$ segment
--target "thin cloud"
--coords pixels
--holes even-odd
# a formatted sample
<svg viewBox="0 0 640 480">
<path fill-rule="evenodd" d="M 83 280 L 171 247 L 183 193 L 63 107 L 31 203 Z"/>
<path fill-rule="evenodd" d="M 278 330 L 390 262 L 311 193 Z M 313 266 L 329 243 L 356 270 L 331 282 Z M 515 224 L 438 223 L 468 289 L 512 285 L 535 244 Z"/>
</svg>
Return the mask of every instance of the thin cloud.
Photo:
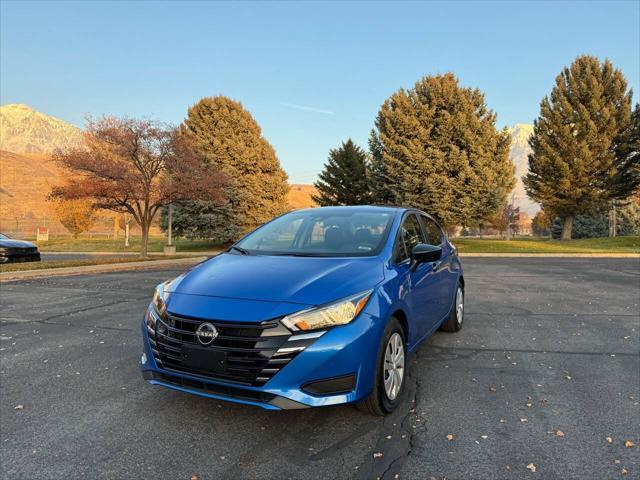
<svg viewBox="0 0 640 480">
<path fill-rule="evenodd" d="M 335 112 L 329 110 L 321 109 L 313 107 L 301 105 L 289 103 L 281 102 L 281 105 L 291 108 L 297 109 L 310 112 L 323 114 L 330 115 L 335 115 Z"/>
</svg>

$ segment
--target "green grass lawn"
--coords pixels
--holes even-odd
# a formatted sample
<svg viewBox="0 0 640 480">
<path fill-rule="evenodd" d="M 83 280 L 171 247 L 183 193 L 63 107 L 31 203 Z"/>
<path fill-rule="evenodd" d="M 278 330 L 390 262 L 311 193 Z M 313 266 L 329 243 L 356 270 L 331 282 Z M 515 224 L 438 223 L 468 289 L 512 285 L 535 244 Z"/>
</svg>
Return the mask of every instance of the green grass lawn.
<svg viewBox="0 0 640 480">
<path fill-rule="evenodd" d="M 140 237 L 131 237 L 130 247 L 126 248 L 122 238 L 115 240 L 106 238 L 94 237 L 93 238 L 83 237 L 76 239 L 69 236 L 51 236 L 48 242 L 37 242 L 41 252 L 53 251 L 60 252 L 125 252 L 138 253 L 140 249 Z M 221 249 L 220 244 L 203 240 L 196 240 L 176 239 L 174 243 L 178 252 L 195 252 Z M 150 238 L 148 250 L 150 253 L 157 252 L 162 252 L 165 242 L 164 237 L 158 236 Z"/>
<path fill-rule="evenodd" d="M 153 257 L 145 259 L 131 256 L 121 257 L 93 258 L 87 259 L 65 260 L 56 261 L 36 262 L 14 263 L 0 265 L 0 273 L 5 272 L 25 271 L 49 268 L 58 268 L 79 266 L 98 265 L 121 263 L 126 263 L 144 261 L 153 261 L 180 258 L 184 258 L 177 255 L 175 256 L 169 256 Z"/>
<path fill-rule="evenodd" d="M 458 247 L 460 253 L 591 253 L 640 253 L 640 236 L 628 236 L 626 237 L 581 239 L 562 241 L 545 238 L 522 238 L 506 241 L 508 240 L 468 238 L 463 237 L 452 239 L 452 243 Z"/>
</svg>

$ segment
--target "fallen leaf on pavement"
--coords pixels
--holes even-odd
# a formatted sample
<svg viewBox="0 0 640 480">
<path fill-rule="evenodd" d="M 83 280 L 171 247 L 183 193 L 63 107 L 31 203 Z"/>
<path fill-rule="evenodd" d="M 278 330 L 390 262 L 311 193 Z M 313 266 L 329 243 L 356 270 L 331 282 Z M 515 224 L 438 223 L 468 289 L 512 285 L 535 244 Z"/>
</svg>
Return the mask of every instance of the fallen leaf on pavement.
<svg viewBox="0 0 640 480">
<path fill-rule="evenodd" d="M 630 448 L 631 448 L 635 445 L 634 444 L 631 440 L 627 440 L 626 442 L 625 440 L 625 447 Z"/>
<path fill-rule="evenodd" d="M 378 452 L 374 453 L 373 452 L 373 457 L 376 458 L 382 457 L 383 455 L 382 453 Z"/>
<path fill-rule="evenodd" d="M 13 408 L 16 410 L 23 410 L 24 408 L 24 406 L 20 404 L 21 405 L 17 405 Z"/>
<path fill-rule="evenodd" d="M 192 480 L 199 480 L 199 476 L 196 474 L 192 474 L 191 479 Z"/>
<path fill-rule="evenodd" d="M 490 387 L 489 390 L 490 392 L 494 393 L 498 390 L 494 387 Z"/>
<path fill-rule="evenodd" d="M 621 475 L 626 475 L 628 473 L 626 469 L 624 468 L 623 467 L 620 471 Z"/>
<path fill-rule="evenodd" d="M 606 437 L 606 441 L 611 444 L 613 441 L 612 437 Z"/>
<path fill-rule="evenodd" d="M 447 435 L 446 436 L 447 440 L 452 441 L 454 439 L 454 435 L 450 434 L 449 434 Z"/>
<path fill-rule="evenodd" d="M 529 464 L 528 464 L 526 468 L 530 470 L 532 472 L 536 472 L 536 468 L 535 464 L 531 463 Z"/>
</svg>

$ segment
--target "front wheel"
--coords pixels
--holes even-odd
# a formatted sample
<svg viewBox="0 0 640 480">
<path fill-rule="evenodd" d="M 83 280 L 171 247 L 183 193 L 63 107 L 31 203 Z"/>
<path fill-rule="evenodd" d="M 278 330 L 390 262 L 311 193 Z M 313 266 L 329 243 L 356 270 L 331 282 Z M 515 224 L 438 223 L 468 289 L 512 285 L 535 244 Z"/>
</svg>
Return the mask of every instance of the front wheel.
<svg viewBox="0 0 640 480">
<path fill-rule="evenodd" d="M 459 283 L 456 291 L 454 303 L 449 316 L 442 325 L 442 330 L 448 332 L 458 332 L 462 327 L 464 316 L 464 290 L 461 284 Z"/>
<path fill-rule="evenodd" d="M 404 388 L 406 368 L 405 334 L 398 320 L 393 317 L 386 326 L 383 336 L 376 366 L 376 374 L 372 393 L 357 405 L 360 410 L 373 415 L 382 416 L 392 412 L 400 402 L 400 398 Z"/>
</svg>

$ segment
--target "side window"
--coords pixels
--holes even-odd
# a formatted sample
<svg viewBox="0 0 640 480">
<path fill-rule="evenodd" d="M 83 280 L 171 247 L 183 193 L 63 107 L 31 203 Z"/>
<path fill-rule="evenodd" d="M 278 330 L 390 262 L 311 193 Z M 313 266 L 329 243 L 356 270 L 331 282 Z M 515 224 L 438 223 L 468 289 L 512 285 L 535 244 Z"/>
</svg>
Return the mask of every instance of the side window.
<svg viewBox="0 0 640 480">
<path fill-rule="evenodd" d="M 423 215 L 420 216 L 424 226 L 427 239 L 426 243 L 437 246 L 442 244 L 444 240 L 444 235 L 442 231 L 438 225 L 434 221 L 427 217 Z"/>
<path fill-rule="evenodd" d="M 408 258 L 414 246 L 425 241 L 423 233 L 417 218 L 415 215 L 411 214 L 406 217 L 400 229 L 399 248 L 397 253 L 396 262 L 401 262 Z"/>
</svg>

